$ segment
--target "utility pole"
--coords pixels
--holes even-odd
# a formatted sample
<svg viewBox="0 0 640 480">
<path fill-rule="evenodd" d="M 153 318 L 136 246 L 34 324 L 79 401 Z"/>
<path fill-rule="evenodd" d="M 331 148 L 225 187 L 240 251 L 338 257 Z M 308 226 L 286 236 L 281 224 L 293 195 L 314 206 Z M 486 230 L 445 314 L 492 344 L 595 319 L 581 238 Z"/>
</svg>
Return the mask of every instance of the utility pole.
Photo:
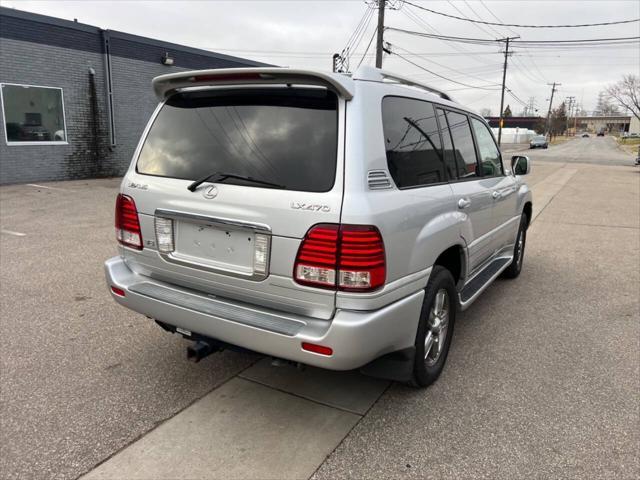
<svg viewBox="0 0 640 480">
<path fill-rule="evenodd" d="M 569 96 L 567 97 L 566 97 L 565 101 L 568 105 L 567 113 L 566 130 L 568 131 L 570 127 L 570 121 L 575 103 L 575 96 Z"/>
<path fill-rule="evenodd" d="M 499 40 L 501 41 L 505 41 L 505 53 L 503 73 L 502 86 L 501 98 L 500 109 L 500 114 L 498 136 L 498 145 L 501 146 L 501 139 L 502 131 L 504 120 L 504 100 L 506 80 L 507 64 L 509 53 L 509 41 L 521 37 L 518 36 L 514 37 L 507 37 L 504 39 Z"/>
<path fill-rule="evenodd" d="M 376 58 L 376 62 L 375 64 L 376 68 L 382 68 L 383 50 L 384 16 L 386 5 L 386 0 L 378 0 L 378 22 L 377 27 Z"/>
<path fill-rule="evenodd" d="M 551 113 L 554 94 L 556 91 L 556 87 L 562 85 L 560 84 L 555 82 L 552 84 L 546 84 L 552 86 L 552 88 L 548 111 L 546 125 L 546 135 L 548 136 L 550 132 L 550 117 Z"/>
</svg>

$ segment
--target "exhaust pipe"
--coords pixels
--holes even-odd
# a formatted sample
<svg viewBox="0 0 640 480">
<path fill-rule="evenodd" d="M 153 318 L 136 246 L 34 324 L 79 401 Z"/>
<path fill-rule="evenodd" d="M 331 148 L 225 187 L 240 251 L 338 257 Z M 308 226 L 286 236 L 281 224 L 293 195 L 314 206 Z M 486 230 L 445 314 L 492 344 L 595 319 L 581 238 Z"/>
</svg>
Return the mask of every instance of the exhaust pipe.
<svg viewBox="0 0 640 480">
<path fill-rule="evenodd" d="M 191 346 L 187 347 L 187 359 L 196 363 L 205 358 L 213 353 L 220 351 L 221 349 L 206 342 L 202 341 L 195 341 Z"/>
</svg>

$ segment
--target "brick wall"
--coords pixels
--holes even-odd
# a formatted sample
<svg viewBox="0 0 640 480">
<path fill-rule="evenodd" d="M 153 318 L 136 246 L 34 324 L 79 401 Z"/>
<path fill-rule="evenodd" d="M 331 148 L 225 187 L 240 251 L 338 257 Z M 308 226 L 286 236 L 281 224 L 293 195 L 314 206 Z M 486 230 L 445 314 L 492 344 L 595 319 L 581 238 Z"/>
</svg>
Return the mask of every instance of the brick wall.
<svg viewBox="0 0 640 480">
<path fill-rule="evenodd" d="M 4 117 L 2 112 L 2 138 L 0 142 L 0 183 L 22 183 L 46 180 L 58 180 L 110 175 L 115 169 L 104 149 L 104 139 L 96 139 L 94 122 L 98 121 L 98 131 L 102 132 L 106 128 L 104 93 L 104 71 L 102 55 L 92 52 L 75 50 L 17 40 L 2 38 L 0 42 L 0 83 L 14 83 L 63 88 L 68 145 L 21 145 L 7 146 L 4 131 Z M 89 68 L 94 68 L 95 76 L 90 75 Z M 92 108 L 97 108 L 97 119 Z"/>
<path fill-rule="evenodd" d="M 118 32 L 108 32 L 110 45 L 116 145 L 111 147 L 109 135 L 106 92 L 107 88 L 101 31 L 96 27 L 0 8 L 0 82 L 63 88 L 68 145 L 7 145 L 4 134 L 4 116 L 0 110 L 1 129 L 0 150 L 0 184 L 102 177 L 122 175 L 128 167 L 141 134 L 157 103 L 151 88 L 151 80 L 158 75 L 191 69 L 240 67 L 259 64 L 254 62 Z M 159 62 L 165 51 L 175 59 L 174 66 L 166 66 Z"/>
</svg>

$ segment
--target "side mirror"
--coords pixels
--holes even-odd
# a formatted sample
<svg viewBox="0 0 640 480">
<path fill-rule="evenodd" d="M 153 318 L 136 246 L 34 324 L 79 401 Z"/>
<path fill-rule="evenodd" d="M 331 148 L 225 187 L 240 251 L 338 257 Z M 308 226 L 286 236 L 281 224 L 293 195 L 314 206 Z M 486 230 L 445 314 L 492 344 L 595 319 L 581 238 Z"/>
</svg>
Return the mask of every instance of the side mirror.
<svg viewBox="0 0 640 480">
<path fill-rule="evenodd" d="M 526 175 L 530 173 L 531 167 L 531 162 L 528 156 L 520 155 L 514 155 L 511 160 L 511 164 L 514 175 Z"/>
</svg>

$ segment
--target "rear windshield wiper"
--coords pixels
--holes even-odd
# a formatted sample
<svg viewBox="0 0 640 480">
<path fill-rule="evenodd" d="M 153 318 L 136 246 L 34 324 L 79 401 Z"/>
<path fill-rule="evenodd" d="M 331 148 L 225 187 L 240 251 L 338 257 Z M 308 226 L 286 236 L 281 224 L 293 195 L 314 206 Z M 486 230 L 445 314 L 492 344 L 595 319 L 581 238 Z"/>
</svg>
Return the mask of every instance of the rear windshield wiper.
<svg viewBox="0 0 640 480">
<path fill-rule="evenodd" d="M 272 187 L 277 188 L 286 189 L 286 186 L 266 181 L 253 178 L 249 176 L 246 176 L 229 173 L 219 172 L 214 172 L 196 180 L 187 187 L 189 191 L 194 192 L 198 186 L 207 181 L 212 180 L 219 182 L 223 181 L 229 178 L 242 180 L 253 183 Z"/>
</svg>

